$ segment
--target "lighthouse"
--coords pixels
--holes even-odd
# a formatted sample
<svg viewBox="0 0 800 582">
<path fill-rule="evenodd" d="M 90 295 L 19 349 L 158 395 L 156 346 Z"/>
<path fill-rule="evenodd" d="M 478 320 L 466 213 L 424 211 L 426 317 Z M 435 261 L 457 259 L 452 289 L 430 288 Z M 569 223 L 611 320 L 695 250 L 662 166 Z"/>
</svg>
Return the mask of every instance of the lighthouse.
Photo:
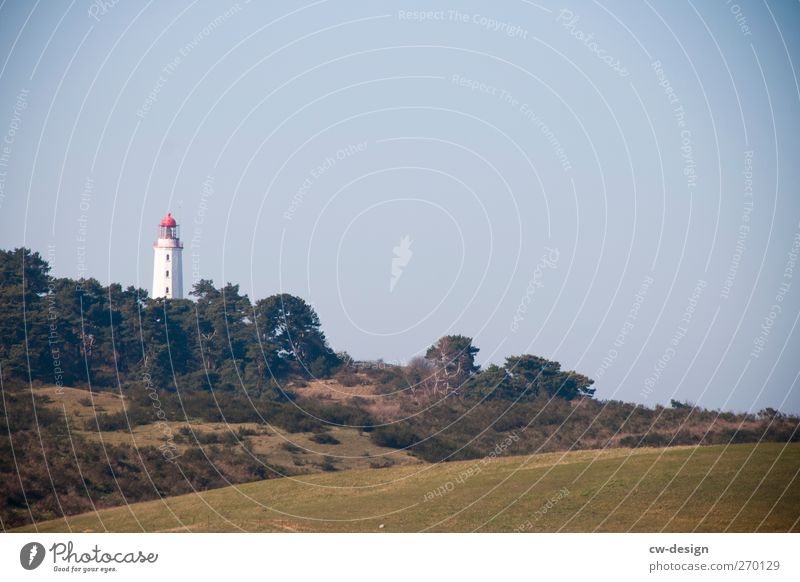
<svg viewBox="0 0 800 582">
<path fill-rule="evenodd" d="M 183 298 L 182 267 L 182 255 L 183 245 L 179 237 L 179 227 L 169 212 L 162 220 L 159 226 L 158 240 L 153 243 L 154 253 L 154 263 L 152 297 L 156 298 L 179 299 Z"/>
</svg>

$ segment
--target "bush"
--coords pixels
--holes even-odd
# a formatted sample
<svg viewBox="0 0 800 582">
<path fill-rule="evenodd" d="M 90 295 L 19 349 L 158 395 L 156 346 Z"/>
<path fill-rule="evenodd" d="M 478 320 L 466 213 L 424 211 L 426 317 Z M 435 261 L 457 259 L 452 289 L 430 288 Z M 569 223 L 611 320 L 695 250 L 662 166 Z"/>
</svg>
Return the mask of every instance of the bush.
<svg viewBox="0 0 800 582">
<path fill-rule="evenodd" d="M 320 468 L 324 471 L 329 472 L 337 471 L 338 469 L 334 464 L 331 459 L 326 457 L 324 461 L 320 464 Z"/>
<path fill-rule="evenodd" d="M 347 387 L 353 387 L 359 385 L 359 379 L 357 375 L 349 371 L 345 371 L 345 372 L 338 374 L 337 378 L 341 385 Z"/>
<path fill-rule="evenodd" d="M 286 441 L 286 442 L 282 443 L 281 447 L 285 450 L 293 454 L 302 454 L 306 452 L 305 450 L 290 442 Z"/>
<path fill-rule="evenodd" d="M 274 410 L 268 417 L 269 422 L 277 425 L 292 433 L 303 432 L 313 432 L 316 430 L 322 430 L 324 425 L 311 416 L 305 413 L 293 406 L 284 405 Z"/>
<path fill-rule="evenodd" d="M 315 378 L 325 378 L 330 377 L 333 366 L 337 364 L 336 361 L 324 356 L 319 356 L 310 363 L 309 370 L 310 374 Z"/>
<path fill-rule="evenodd" d="M 220 435 L 216 432 L 211 431 L 205 432 L 195 431 L 195 437 L 198 443 L 203 444 L 216 444 L 221 442 Z"/>
<path fill-rule="evenodd" d="M 395 424 L 391 425 L 379 427 L 373 431 L 371 438 L 374 443 L 380 446 L 401 449 L 407 448 L 412 446 L 420 440 L 410 427 L 406 425 Z"/>
<path fill-rule="evenodd" d="M 331 444 L 333 445 L 341 443 L 336 437 L 327 433 L 322 433 L 318 434 L 315 434 L 310 440 L 316 443 L 321 444 Z"/>
</svg>

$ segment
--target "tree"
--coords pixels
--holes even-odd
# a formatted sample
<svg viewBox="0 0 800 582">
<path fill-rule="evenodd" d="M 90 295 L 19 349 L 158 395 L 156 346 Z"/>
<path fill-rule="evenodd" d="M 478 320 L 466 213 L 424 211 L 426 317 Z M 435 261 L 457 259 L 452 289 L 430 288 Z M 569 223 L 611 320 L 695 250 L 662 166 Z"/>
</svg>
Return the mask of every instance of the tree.
<svg viewBox="0 0 800 582">
<path fill-rule="evenodd" d="M 29 373 L 36 379 L 39 366 L 36 357 L 49 352 L 47 334 L 43 326 L 46 320 L 46 311 L 42 305 L 42 298 L 47 292 L 50 268 L 48 264 L 37 252 L 33 252 L 26 248 L 18 248 L 11 251 L 0 251 L 0 304 L 2 308 L 0 315 L 0 358 L 5 368 L 4 373 L 12 374 L 27 378 Z M 33 356 L 33 361 L 29 362 L 29 355 Z M 52 372 L 52 359 L 49 368 Z M 49 369 L 45 364 L 42 369 Z"/>
<path fill-rule="evenodd" d="M 425 358 L 430 361 L 433 367 L 433 391 L 437 394 L 441 392 L 446 394 L 457 393 L 465 382 L 479 370 L 479 366 L 475 364 L 475 356 L 480 349 L 472 345 L 472 338 L 460 335 L 449 335 L 442 337 L 434 344 L 428 348 Z"/>
<path fill-rule="evenodd" d="M 328 345 L 317 314 L 303 299 L 289 294 L 278 294 L 257 301 L 254 310 L 257 336 L 260 344 L 268 349 L 275 349 L 277 358 L 283 363 L 297 371 L 305 371 L 314 375 L 327 375 L 339 362 L 338 357 Z"/>
<path fill-rule="evenodd" d="M 514 400 L 530 400 L 542 395 L 549 397 L 557 396 L 567 400 L 572 400 L 579 397 L 591 397 L 596 390 L 589 388 L 595 381 L 574 371 L 565 372 L 561 370 L 560 363 L 533 355 L 524 354 L 517 356 L 511 356 L 507 358 L 503 367 L 492 365 L 472 378 L 467 385 L 466 394 L 478 398 Z"/>
<path fill-rule="evenodd" d="M 24 280 L 26 292 L 36 295 L 44 293 L 47 289 L 50 266 L 41 256 L 38 252 L 34 252 L 26 248 L 17 248 L 12 251 L 0 251 L 0 289 L 7 290 L 15 289 L 21 291 Z"/>
<path fill-rule="evenodd" d="M 142 370 L 149 374 L 156 388 L 175 390 L 180 385 L 178 378 L 201 368 L 200 360 L 190 341 L 194 309 L 191 301 L 184 299 L 174 299 L 166 300 L 158 298 L 149 300 L 142 314 L 142 337 L 144 349 L 144 358 Z"/>
<path fill-rule="evenodd" d="M 213 374 L 215 382 L 223 389 L 234 390 L 242 381 L 248 357 L 248 344 L 252 339 L 249 318 L 252 308 L 248 297 L 239 293 L 239 286 L 229 283 L 221 289 L 216 289 L 211 280 L 201 280 L 194 285 L 190 295 L 197 298 L 195 305 L 195 316 L 191 335 L 195 340 L 201 359 L 201 365 L 209 376 Z"/>
<path fill-rule="evenodd" d="M 518 356 L 512 356 L 506 359 L 505 368 L 510 380 L 514 397 L 528 397 L 532 398 L 539 394 L 543 387 L 551 396 L 553 391 L 551 387 L 560 369 L 560 364 L 534 355 L 527 354 Z"/>
<path fill-rule="evenodd" d="M 130 286 L 123 290 L 120 284 L 112 283 L 108 288 L 110 316 L 113 332 L 114 363 L 119 371 L 124 373 L 136 370 L 142 365 L 144 356 L 140 321 L 148 300 L 148 291 Z"/>
<path fill-rule="evenodd" d="M 474 376 L 467 382 L 464 392 L 466 396 L 482 399 L 492 400 L 497 399 L 517 399 L 514 394 L 515 389 L 505 368 L 494 364 L 491 364 L 484 370 Z"/>
<path fill-rule="evenodd" d="M 559 383 L 551 385 L 556 388 L 549 394 L 552 396 L 558 396 L 567 400 L 572 400 L 581 397 L 591 397 L 595 394 L 595 389 L 589 387 L 595 382 L 586 376 L 574 371 L 568 371 L 559 373 Z"/>
</svg>

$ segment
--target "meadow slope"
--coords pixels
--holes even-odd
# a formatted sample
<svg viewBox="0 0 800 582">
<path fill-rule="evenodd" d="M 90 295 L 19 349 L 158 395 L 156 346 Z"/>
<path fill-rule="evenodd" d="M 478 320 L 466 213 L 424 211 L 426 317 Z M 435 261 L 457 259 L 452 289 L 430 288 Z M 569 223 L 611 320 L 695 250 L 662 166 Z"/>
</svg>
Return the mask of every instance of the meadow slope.
<svg viewBox="0 0 800 582">
<path fill-rule="evenodd" d="M 719 446 L 625 449 L 558 453 L 319 474 L 257 482 L 89 513 L 40 523 L 17 531 L 63 532 L 108 531 L 120 532 L 151 531 L 403 531 L 617 531 L 733 531 L 737 532 L 800 531 L 800 445 L 767 443 Z"/>
</svg>

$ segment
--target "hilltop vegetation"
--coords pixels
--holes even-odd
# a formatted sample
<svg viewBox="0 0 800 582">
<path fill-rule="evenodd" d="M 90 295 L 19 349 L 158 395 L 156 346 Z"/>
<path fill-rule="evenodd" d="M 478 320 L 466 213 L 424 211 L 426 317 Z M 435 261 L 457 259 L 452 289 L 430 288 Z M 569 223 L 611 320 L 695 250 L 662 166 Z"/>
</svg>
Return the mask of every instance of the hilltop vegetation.
<svg viewBox="0 0 800 582">
<path fill-rule="evenodd" d="M 195 301 L 150 299 L 146 290 L 112 284 L 104 287 L 94 279 L 53 278 L 49 266 L 39 255 L 26 249 L 0 252 L 0 292 L 4 307 L 0 316 L 0 356 L 6 376 L 65 386 L 89 385 L 101 389 L 147 384 L 158 390 L 173 391 L 184 390 L 233 392 L 245 385 L 254 396 L 282 396 L 277 380 L 295 375 L 327 376 L 340 362 L 328 345 L 316 314 L 302 299 L 283 293 L 253 303 L 231 283 L 217 290 L 210 281 L 200 280 L 189 293 Z"/>
<path fill-rule="evenodd" d="M 284 293 L 252 302 L 231 282 L 218 289 L 208 279 L 197 282 L 189 293 L 194 300 L 150 299 L 146 290 L 114 284 L 105 287 L 93 279 L 53 278 L 49 266 L 39 254 L 26 249 L 0 252 L 0 294 L 4 307 L 0 317 L 0 356 L 6 377 L 61 386 L 90 386 L 94 389 L 140 389 L 170 392 L 222 392 L 281 402 L 291 398 L 284 388 L 288 380 L 325 378 L 348 373 L 354 361 L 345 353 L 336 354 L 328 344 L 317 313 L 303 299 Z M 473 359 L 478 350 L 467 336 L 453 335 L 442 337 L 409 367 L 398 389 L 432 398 L 452 395 L 493 399 L 528 399 L 543 395 L 572 399 L 593 395 L 592 380 L 574 371 L 562 371 L 559 363 L 530 355 L 509 357 L 504 367 L 492 366 L 481 372 Z"/>
<path fill-rule="evenodd" d="M 278 477 L 580 449 L 798 441 L 799 418 L 768 409 L 757 415 L 710 411 L 682 403 L 656 408 L 596 399 L 592 379 L 531 353 L 508 357 L 502 366 L 492 365 L 483 370 L 474 361 L 479 349 L 468 336 L 450 335 L 437 339 L 424 354 L 403 367 L 359 361 L 330 347 L 314 310 L 301 298 L 282 293 L 253 302 L 232 283 L 218 289 L 209 281 L 199 281 L 191 291 L 192 300 L 152 300 L 144 290 L 51 276 L 46 261 L 27 249 L 0 252 L 0 381 L 0 521 L 4 528 L 111 506 Z"/>
</svg>

